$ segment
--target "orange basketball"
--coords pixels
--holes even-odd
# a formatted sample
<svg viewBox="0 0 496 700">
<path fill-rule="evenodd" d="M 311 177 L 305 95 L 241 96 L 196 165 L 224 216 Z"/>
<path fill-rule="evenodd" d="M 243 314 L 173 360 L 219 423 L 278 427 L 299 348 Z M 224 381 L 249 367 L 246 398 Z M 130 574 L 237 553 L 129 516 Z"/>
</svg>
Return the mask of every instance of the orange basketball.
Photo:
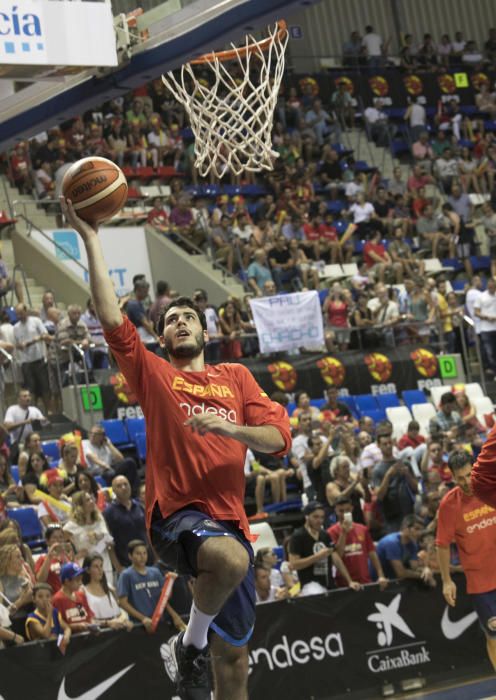
<svg viewBox="0 0 496 700">
<path fill-rule="evenodd" d="M 110 160 L 100 157 L 93 156 L 79 160 L 70 167 L 65 174 L 62 183 L 62 193 L 65 198 L 71 200 L 75 210 L 79 217 L 92 224 L 101 223 L 111 218 L 122 208 L 126 201 L 128 190 L 127 182 L 124 174 L 118 166 Z"/>
</svg>

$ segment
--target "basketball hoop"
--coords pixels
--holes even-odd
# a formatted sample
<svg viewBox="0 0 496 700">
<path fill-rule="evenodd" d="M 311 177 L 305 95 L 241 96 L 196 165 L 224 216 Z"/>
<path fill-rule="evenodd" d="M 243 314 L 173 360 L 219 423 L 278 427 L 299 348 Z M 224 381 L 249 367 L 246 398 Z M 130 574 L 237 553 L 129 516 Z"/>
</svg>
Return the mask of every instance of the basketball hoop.
<svg viewBox="0 0 496 700">
<path fill-rule="evenodd" d="M 161 79 L 187 112 L 195 139 L 195 166 L 204 178 L 211 170 L 219 179 L 228 172 L 238 175 L 245 171 L 273 170 L 273 160 L 279 155 L 272 148 L 271 136 L 274 112 L 285 65 L 285 49 L 289 38 L 285 21 L 279 21 L 264 40 L 258 42 L 251 36 L 247 36 L 245 45 L 239 48 L 231 44 L 232 50 L 205 54 L 182 66 L 179 81 L 171 71 Z M 195 75 L 194 67 L 210 68 L 213 78 L 212 84 Z M 240 73 L 240 77 L 232 75 L 234 70 Z M 235 64 L 229 71 L 229 63 Z"/>
</svg>

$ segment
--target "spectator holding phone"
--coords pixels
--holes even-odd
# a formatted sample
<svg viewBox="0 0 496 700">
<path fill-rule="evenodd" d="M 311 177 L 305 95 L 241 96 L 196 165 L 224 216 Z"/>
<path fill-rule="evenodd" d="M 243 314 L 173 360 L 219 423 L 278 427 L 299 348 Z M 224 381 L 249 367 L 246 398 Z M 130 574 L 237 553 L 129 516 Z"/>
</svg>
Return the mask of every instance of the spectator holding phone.
<svg viewBox="0 0 496 700">
<path fill-rule="evenodd" d="M 376 571 L 380 588 L 384 590 L 389 582 L 385 575 L 368 528 L 364 525 L 353 521 L 353 505 L 350 496 L 340 496 L 335 503 L 334 508 L 338 521 L 327 530 L 335 546 L 336 550 L 350 574 L 352 579 L 362 584 L 371 583 L 372 579 L 369 570 L 369 561 Z M 343 587 L 348 584 L 338 571 L 336 577 L 336 582 L 339 587 Z"/>
<path fill-rule="evenodd" d="M 382 459 L 373 469 L 371 483 L 376 499 L 381 503 L 384 520 L 384 525 L 386 532 L 397 532 L 405 516 L 413 513 L 415 498 L 418 488 L 418 482 L 410 465 L 393 455 L 393 440 L 391 435 L 380 435 L 376 441 L 381 451 Z"/>
</svg>

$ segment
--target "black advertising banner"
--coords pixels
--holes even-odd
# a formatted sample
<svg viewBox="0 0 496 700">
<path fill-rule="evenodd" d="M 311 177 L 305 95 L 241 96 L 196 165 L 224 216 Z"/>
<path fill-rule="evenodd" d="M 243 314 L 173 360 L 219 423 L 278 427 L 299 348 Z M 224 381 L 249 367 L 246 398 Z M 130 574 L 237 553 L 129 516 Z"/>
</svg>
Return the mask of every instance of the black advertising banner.
<svg viewBox="0 0 496 700">
<path fill-rule="evenodd" d="M 463 106 L 474 106 L 476 92 L 483 83 L 491 89 L 496 77 L 495 71 L 476 71 L 462 67 L 442 73 L 421 72 L 417 73 L 407 73 L 396 69 L 375 69 L 364 67 L 360 69 L 344 68 L 334 69 L 325 74 L 319 74 L 315 76 L 292 76 L 290 83 L 302 92 L 309 85 L 314 95 L 318 95 L 327 101 L 340 82 L 344 82 L 354 98 L 361 97 L 366 107 L 381 98 L 385 106 L 396 108 L 406 108 L 411 97 L 417 97 L 421 103 L 435 108 L 439 99 L 445 101 L 454 98 Z"/>
<path fill-rule="evenodd" d="M 316 596 L 258 606 L 255 630 L 249 646 L 250 658 L 249 695 L 252 700 L 307 700 L 380 698 L 383 684 L 393 684 L 398 691 L 400 682 L 422 676 L 428 683 L 469 679 L 492 673 L 486 657 L 484 638 L 463 585 L 463 576 L 457 576 L 458 594 L 456 608 L 448 611 L 439 586 L 434 590 L 423 588 L 414 583 L 393 583 L 382 593 L 377 586 L 368 586 L 360 593 L 347 590 L 332 591 L 326 596 Z M 80 635 L 72 640 L 64 657 L 53 642 L 33 643 L 0 651 L 0 700 L 98 700 L 157 700 L 178 700 L 167 672 L 169 656 L 168 641 L 174 632 L 163 624 L 155 635 L 149 635 L 139 626 L 131 632 L 106 632 L 96 636 Z"/>
<path fill-rule="evenodd" d="M 352 395 L 370 393 L 400 393 L 406 389 L 422 389 L 441 385 L 444 378 L 452 382 L 465 381 L 459 370 L 461 364 L 455 361 L 456 356 L 442 356 L 442 361 L 430 350 L 424 347 L 401 346 L 393 349 L 383 349 L 379 352 L 351 351 L 332 355 L 311 353 L 292 356 L 284 355 L 284 359 L 268 356 L 241 360 L 251 371 L 257 381 L 269 395 L 278 389 L 292 394 L 300 390 L 306 390 L 312 398 L 321 398 L 328 386 L 335 386 L 341 391 Z M 118 372 L 111 375 L 108 385 L 101 386 L 104 418 L 128 418 L 141 417 L 142 413 L 122 374 Z"/>
</svg>

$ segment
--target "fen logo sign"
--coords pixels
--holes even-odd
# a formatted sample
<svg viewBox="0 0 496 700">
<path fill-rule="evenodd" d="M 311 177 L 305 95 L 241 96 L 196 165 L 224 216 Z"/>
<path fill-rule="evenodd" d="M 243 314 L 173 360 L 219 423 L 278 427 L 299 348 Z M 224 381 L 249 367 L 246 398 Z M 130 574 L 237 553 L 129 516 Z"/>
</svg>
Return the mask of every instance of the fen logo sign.
<svg viewBox="0 0 496 700">
<path fill-rule="evenodd" d="M 394 669 L 400 669 L 411 666 L 416 666 L 421 664 L 430 663 L 430 653 L 426 646 L 425 640 L 419 641 L 404 642 L 398 645 L 393 645 L 396 631 L 410 639 L 415 640 L 415 634 L 399 612 L 402 594 L 397 594 L 388 605 L 380 602 L 375 603 L 376 611 L 367 617 L 367 621 L 376 625 L 377 631 L 377 643 L 379 648 L 366 652 L 368 669 L 374 673 L 389 672 Z"/>
</svg>

